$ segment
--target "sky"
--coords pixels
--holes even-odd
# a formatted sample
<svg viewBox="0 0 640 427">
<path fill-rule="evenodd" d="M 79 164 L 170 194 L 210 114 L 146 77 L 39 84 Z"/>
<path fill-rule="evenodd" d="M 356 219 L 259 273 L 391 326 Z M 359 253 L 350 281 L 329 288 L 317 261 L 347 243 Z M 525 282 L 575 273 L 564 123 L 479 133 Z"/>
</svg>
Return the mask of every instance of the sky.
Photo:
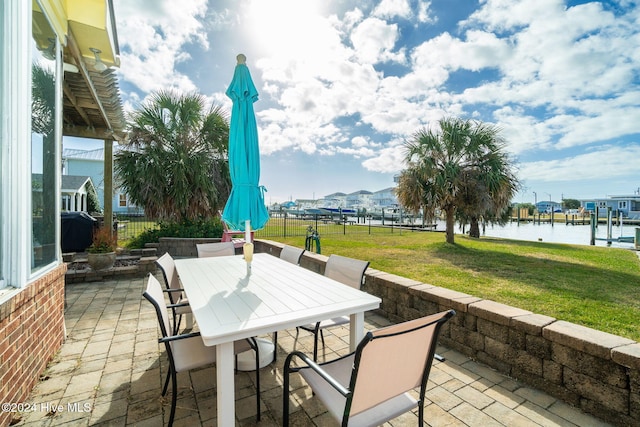
<svg viewBox="0 0 640 427">
<path fill-rule="evenodd" d="M 254 105 L 258 122 L 261 156 L 261 184 L 266 187 L 266 204 L 299 199 L 318 199 L 335 192 L 376 191 L 395 186 L 393 177 L 405 168 L 403 143 L 420 129 L 436 129 L 439 118 L 458 117 L 494 124 L 499 128 L 523 188 L 513 201 L 521 203 L 567 198 L 585 199 L 640 192 L 640 9 L 634 0 L 596 2 L 557 0 L 210 0 L 114 0 L 121 64 L 118 75 L 125 112 L 139 107 L 152 91 L 171 88 L 183 92 L 196 91 L 230 113 L 231 103 L 224 93 L 232 77 L 237 54 L 244 53 L 260 98 Z"/>
</svg>

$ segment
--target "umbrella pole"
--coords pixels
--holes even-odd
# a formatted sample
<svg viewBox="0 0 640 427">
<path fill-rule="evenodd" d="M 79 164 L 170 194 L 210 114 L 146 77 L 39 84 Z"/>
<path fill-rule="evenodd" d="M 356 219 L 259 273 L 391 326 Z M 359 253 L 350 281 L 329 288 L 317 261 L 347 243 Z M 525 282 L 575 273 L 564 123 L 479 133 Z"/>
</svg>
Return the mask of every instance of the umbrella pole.
<svg viewBox="0 0 640 427">
<path fill-rule="evenodd" d="M 253 248 L 254 250 L 253 244 L 251 241 L 251 229 L 250 220 L 246 220 L 245 225 L 245 242 L 243 246 L 243 250 L 244 258 L 247 263 L 247 275 L 251 274 L 251 264 L 253 256 Z"/>
<path fill-rule="evenodd" d="M 252 242 L 251 237 L 251 224 L 250 220 L 246 220 L 245 225 L 245 242 L 250 243 Z"/>
</svg>

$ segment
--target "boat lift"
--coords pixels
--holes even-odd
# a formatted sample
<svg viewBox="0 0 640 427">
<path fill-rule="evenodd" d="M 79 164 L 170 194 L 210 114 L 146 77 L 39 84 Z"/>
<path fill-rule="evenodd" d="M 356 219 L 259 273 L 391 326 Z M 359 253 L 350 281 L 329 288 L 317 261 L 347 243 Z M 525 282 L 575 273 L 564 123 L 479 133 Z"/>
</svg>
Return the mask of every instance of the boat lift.
<svg viewBox="0 0 640 427">
<path fill-rule="evenodd" d="M 591 213 L 590 218 L 591 236 L 590 241 L 590 245 L 595 245 L 596 240 L 606 241 L 609 245 L 613 242 L 635 243 L 635 248 L 640 250 L 640 228 L 636 227 L 635 231 L 635 236 L 622 236 L 623 217 L 621 212 L 619 215 L 618 222 L 620 226 L 620 236 L 615 239 L 612 235 L 612 211 L 610 207 L 607 210 L 607 218 L 606 222 L 607 228 L 607 238 L 596 238 L 596 230 L 598 226 L 598 217 L 597 213 Z"/>
</svg>

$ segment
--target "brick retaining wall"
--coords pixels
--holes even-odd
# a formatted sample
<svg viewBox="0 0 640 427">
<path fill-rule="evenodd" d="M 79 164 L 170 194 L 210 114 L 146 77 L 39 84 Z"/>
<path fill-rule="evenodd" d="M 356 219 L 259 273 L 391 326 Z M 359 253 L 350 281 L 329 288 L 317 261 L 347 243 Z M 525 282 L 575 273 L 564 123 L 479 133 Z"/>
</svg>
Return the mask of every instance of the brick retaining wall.
<svg viewBox="0 0 640 427">
<path fill-rule="evenodd" d="M 635 341 L 513 307 L 368 268 L 362 290 L 380 297 L 382 302 L 379 312 L 396 323 L 449 309 L 456 309 L 457 315 L 444 325 L 440 337 L 441 343 L 535 388 L 550 394 L 607 422 L 622 426 L 640 426 L 640 344 Z M 323 274 L 327 257 L 306 251 L 301 260 L 301 266 Z M 278 257 L 283 245 L 272 241 L 256 240 L 256 252 L 266 252 Z"/>
<path fill-rule="evenodd" d="M 22 289 L 13 291 L 13 295 L 0 305 L 0 403 L 20 403 L 27 402 L 29 394 L 52 357 L 60 348 L 64 339 L 64 278 L 66 266 L 63 264 Z M 9 425 L 12 419 L 17 413 L 3 410 L 0 414 L 0 425 Z"/>
</svg>

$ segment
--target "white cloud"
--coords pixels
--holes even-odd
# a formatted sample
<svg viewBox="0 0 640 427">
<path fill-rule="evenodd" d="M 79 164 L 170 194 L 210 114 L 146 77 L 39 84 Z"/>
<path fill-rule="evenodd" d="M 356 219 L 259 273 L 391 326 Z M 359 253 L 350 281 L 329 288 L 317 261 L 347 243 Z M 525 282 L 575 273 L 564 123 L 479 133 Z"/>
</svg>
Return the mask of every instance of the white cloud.
<svg viewBox="0 0 640 427">
<path fill-rule="evenodd" d="M 505 139 L 507 143 L 507 150 L 515 155 L 529 151 L 545 151 L 552 148 L 552 139 L 555 133 L 548 123 L 541 122 L 536 118 L 521 111 L 510 107 L 506 107 L 496 111 L 494 115 L 496 119 L 496 125 L 502 130 L 501 134 Z"/>
<path fill-rule="evenodd" d="M 353 147 L 366 147 L 370 144 L 369 143 L 368 139 L 362 136 L 359 136 L 352 138 L 351 142 Z"/>
<path fill-rule="evenodd" d="M 369 171 L 388 173 L 397 173 L 405 168 L 404 159 L 404 149 L 399 140 L 394 140 L 389 143 L 387 147 L 379 151 L 376 156 L 362 162 L 362 166 Z"/>
<path fill-rule="evenodd" d="M 368 18 L 364 20 L 352 31 L 350 36 L 355 52 L 361 62 L 375 64 L 379 62 L 393 61 L 402 63 L 405 61 L 403 48 L 396 52 L 394 51 L 395 45 L 399 37 L 398 28 L 397 24 L 390 24 L 378 18 Z"/>
<path fill-rule="evenodd" d="M 472 25 L 478 23 L 484 26 L 491 31 L 503 31 L 517 29 L 526 26 L 534 19 L 544 22 L 558 15 L 564 9 L 564 1 L 560 0 L 522 0 L 515 2 L 511 0 L 486 0 L 481 8 L 474 12 L 467 21 L 462 21 L 462 25 Z"/>
<path fill-rule="evenodd" d="M 438 21 L 437 17 L 432 15 L 430 8 L 432 1 L 418 1 L 418 11 L 417 18 L 418 22 L 423 23 L 434 23 Z"/>
<path fill-rule="evenodd" d="M 182 91 L 191 91 L 197 88 L 187 75 L 176 71 L 176 64 L 189 58 L 184 49 L 185 44 L 196 43 L 206 50 L 209 46 L 202 20 L 207 12 L 207 0 L 195 0 L 181 3 L 179 8 L 170 0 L 116 0 L 114 7 L 116 15 L 121 52 L 121 60 L 122 66 L 119 71 L 123 79 L 134 85 L 143 92 L 147 92 L 172 87 Z"/>
<path fill-rule="evenodd" d="M 382 18 L 395 18 L 393 17 L 409 18 L 411 15 L 411 8 L 407 0 L 382 0 L 375 8 L 372 14 L 374 16 Z"/>
<path fill-rule="evenodd" d="M 594 179 L 594 175 L 602 177 L 611 178 L 626 176 L 637 176 L 637 164 L 629 159 L 640 158 L 640 144 L 635 144 L 622 148 L 616 145 L 611 145 L 599 147 L 587 153 L 555 160 L 530 162 L 521 165 L 520 172 L 525 179 L 545 181 L 576 181 L 586 179 Z"/>
</svg>

